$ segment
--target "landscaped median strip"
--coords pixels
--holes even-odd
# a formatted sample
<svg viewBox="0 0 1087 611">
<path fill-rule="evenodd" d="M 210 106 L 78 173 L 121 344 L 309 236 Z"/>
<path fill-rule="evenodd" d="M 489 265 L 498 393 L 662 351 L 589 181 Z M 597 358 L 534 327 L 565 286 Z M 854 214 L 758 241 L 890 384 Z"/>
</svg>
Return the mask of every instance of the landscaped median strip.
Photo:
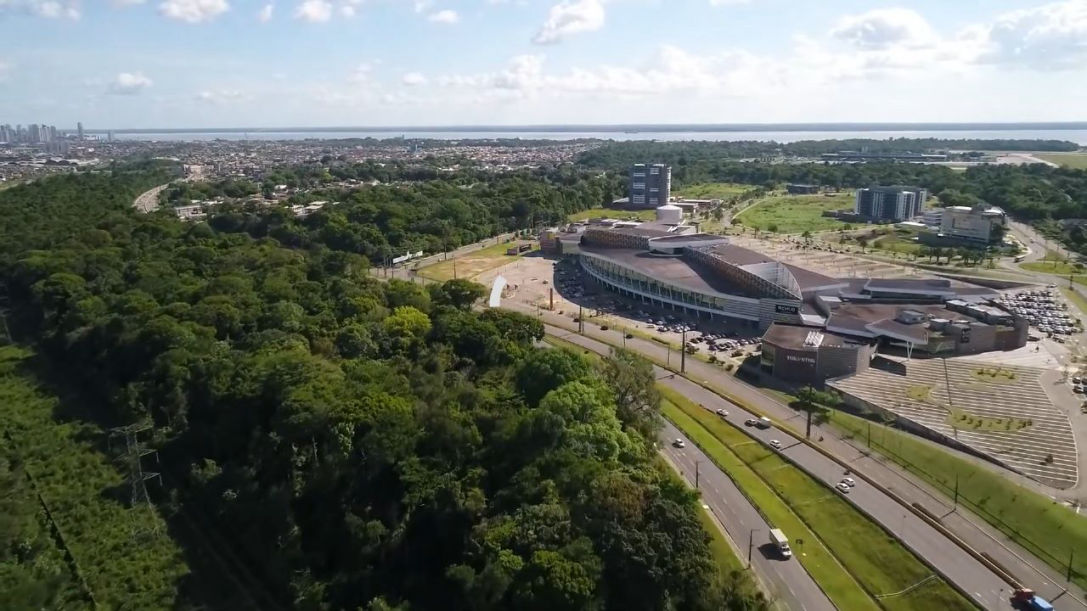
<svg viewBox="0 0 1087 611">
<path fill-rule="evenodd" d="M 796 557 L 835 606 L 841 609 L 879 609 L 880 607 L 852 576 L 835 559 L 826 547 L 752 469 L 746 465 L 727 447 L 697 421 L 669 400 L 661 402 L 664 414 L 710 457 L 713 462 L 727 474 L 770 524 L 783 530 L 791 540 L 802 539 L 804 543 L 795 547 L 794 552 Z"/>
<path fill-rule="evenodd" d="M 876 604 L 870 596 L 882 596 L 878 606 L 888 609 L 969 609 L 975 606 L 941 578 L 934 578 L 931 570 L 880 526 L 828 488 L 762 445 L 751 441 L 743 432 L 669 389 L 661 389 L 668 402 L 663 409 L 668 417 L 703 448 L 726 471 L 774 526 L 783 528 L 792 539 L 801 537 L 806 542 L 796 550 L 806 552 L 818 549 L 837 558 L 839 571 L 850 575 L 855 590 L 859 587 L 869 608 Z M 858 608 L 856 602 L 843 603 L 834 597 L 840 582 L 830 586 L 824 584 L 824 576 L 805 563 L 805 567 L 839 608 Z M 802 535 L 792 534 L 799 528 Z"/>
<path fill-rule="evenodd" d="M 952 542 L 1003 579 L 1013 587 L 1019 587 L 1014 579 L 1005 575 L 1005 571 L 985 555 L 979 552 L 941 524 L 928 519 L 925 513 L 907 503 L 896 494 L 870 478 L 863 472 L 851 466 L 818 444 L 809 442 L 790 424 L 774 420 L 775 426 L 790 432 L 809 447 L 841 465 L 852 468 L 856 476 L 873 486 L 928 523 Z M 1035 540 L 1024 538 L 1021 532 L 1006 529 L 1007 523 L 974 506 L 975 511 L 981 518 L 1000 529 L 1055 568 L 1061 569 L 1060 561 L 1035 544 Z M 757 416 L 768 416 L 763 411 L 708 381 L 685 378 L 691 382 L 697 384 L 735 405 Z M 903 462 L 899 456 L 882 452 L 908 470 L 937 485 L 946 495 L 949 491 L 946 482 L 938 482 L 939 476 L 928 473 L 919 473 L 915 466 Z M 1021 495 L 1026 498 L 1039 499 L 1046 498 L 1023 487 L 1016 487 L 1016 492 L 1010 496 L 1013 500 Z M 1078 585 L 1083 585 L 1087 571 L 1073 569 L 1072 578 Z M 676 372 L 675 368 L 668 367 L 661 361 L 647 354 L 642 355 L 661 367 Z M 929 454 L 945 456 L 953 461 L 964 462 L 947 452 L 933 450 Z M 610 344 L 608 340 L 590 337 L 594 341 Z M 895 431 L 891 431 L 901 438 L 909 435 Z M 990 501 L 991 497 L 983 497 L 982 502 Z M 849 415 L 833 410 L 833 414 Z M 920 441 L 911 439 L 915 444 Z"/>
</svg>

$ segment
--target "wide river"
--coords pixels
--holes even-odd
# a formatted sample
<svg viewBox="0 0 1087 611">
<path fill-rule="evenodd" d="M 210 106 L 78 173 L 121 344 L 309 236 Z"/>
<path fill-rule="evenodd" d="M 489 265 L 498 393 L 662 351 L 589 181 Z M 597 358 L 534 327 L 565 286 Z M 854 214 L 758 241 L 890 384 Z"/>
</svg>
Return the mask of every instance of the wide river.
<svg viewBox="0 0 1087 611">
<path fill-rule="evenodd" d="M 114 139 L 160 141 L 256 140 L 288 140 L 370 138 L 384 139 L 402 136 L 409 139 L 431 139 L 454 140 L 511 138 L 542 140 L 569 140 L 583 138 L 624 141 L 633 140 L 681 141 L 688 140 L 713 141 L 773 141 L 785 143 L 807 140 L 820 140 L 914 138 L 961 139 L 1041 139 L 1071 141 L 1087 147 L 1087 129 L 1029 129 L 1025 130 L 920 130 L 870 131 L 864 130 L 844 131 L 744 131 L 740 130 L 720 131 L 526 131 L 399 131 L 387 130 L 361 131 L 282 131 L 152 132 L 137 132 L 115 133 Z"/>
</svg>

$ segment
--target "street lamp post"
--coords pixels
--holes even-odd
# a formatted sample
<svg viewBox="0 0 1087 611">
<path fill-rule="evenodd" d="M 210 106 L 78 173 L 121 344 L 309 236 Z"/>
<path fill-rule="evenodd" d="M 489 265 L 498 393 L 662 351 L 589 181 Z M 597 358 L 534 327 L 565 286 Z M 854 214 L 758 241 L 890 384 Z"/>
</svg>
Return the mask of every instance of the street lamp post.
<svg viewBox="0 0 1087 611">
<path fill-rule="evenodd" d="M 753 534 L 760 529 L 751 529 L 749 532 L 749 541 L 748 556 L 747 560 L 748 568 L 750 569 L 752 562 L 753 540 Z"/>
<path fill-rule="evenodd" d="M 700 473 L 700 469 L 699 469 L 701 462 L 700 460 L 695 460 L 695 486 L 696 490 L 699 490 Z"/>
</svg>

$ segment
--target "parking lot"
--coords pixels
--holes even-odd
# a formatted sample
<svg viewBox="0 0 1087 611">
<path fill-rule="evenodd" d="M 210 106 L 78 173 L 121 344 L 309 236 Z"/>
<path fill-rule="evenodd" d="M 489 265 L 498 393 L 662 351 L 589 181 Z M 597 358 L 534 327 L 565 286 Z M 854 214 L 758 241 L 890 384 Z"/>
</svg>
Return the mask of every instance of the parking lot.
<svg viewBox="0 0 1087 611">
<path fill-rule="evenodd" d="M 1066 311 L 1068 306 L 1052 289 L 1019 291 L 1005 294 L 994 300 L 994 304 L 1007 311 L 1027 319 L 1031 326 L 1060 343 L 1065 343 L 1065 338 L 1060 336 L 1069 336 L 1079 331 L 1078 321 Z"/>
</svg>

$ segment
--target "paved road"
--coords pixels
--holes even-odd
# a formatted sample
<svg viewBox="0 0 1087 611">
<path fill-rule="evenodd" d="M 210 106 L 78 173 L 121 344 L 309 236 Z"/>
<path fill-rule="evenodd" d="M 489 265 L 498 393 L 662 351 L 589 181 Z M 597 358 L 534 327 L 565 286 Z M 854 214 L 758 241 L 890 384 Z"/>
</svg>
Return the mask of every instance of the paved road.
<svg viewBox="0 0 1087 611">
<path fill-rule="evenodd" d="M 918 504 L 941 518 L 942 524 L 974 549 L 987 554 L 1021 581 L 1052 601 L 1058 598 L 1057 609 L 1087 610 L 1087 593 L 1081 588 L 1067 583 L 1064 574 L 1054 570 L 979 517 L 961 508 L 956 510 L 948 501 L 946 494 L 936 490 L 885 458 L 864 448 L 864 439 L 844 439 L 836 429 L 827 425 L 813 427 L 813 439 L 824 438 L 821 447 L 856 470 L 862 470 L 866 476 L 892 491 L 907 502 Z M 687 360 L 687 375 L 763 410 L 765 414 L 802 431 L 803 418 L 793 409 L 733 376 L 722 374 L 719 368 L 692 358 Z M 635 337 L 626 341 L 627 347 L 663 362 L 666 358 L 668 350 L 660 344 Z M 542 319 L 549 324 L 549 332 L 568 336 L 576 326 L 569 319 L 546 312 L 540 312 Z M 621 341 L 614 331 L 602 332 L 595 325 L 585 324 L 585 334 L 608 343 Z M 1045 494 L 1044 487 L 1035 483 L 1033 488 Z M 522 311 L 527 314 L 538 314 L 526 307 Z M 577 342 L 576 334 L 566 338 Z M 672 354 L 673 367 L 677 355 Z M 511 301 L 507 307 L 516 307 Z"/>
<path fill-rule="evenodd" d="M 724 526 L 736 547 L 746 554 L 749 541 L 755 542 L 751 550 L 751 560 L 755 571 L 765 584 L 769 595 L 785 609 L 810 611 L 819 610 L 831 610 L 835 608 L 797 559 L 781 560 L 768 542 L 768 532 L 771 527 L 725 473 L 716 467 L 700 449 L 670 423 L 666 423 L 661 435 L 664 452 L 687 480 L 693 485 L 697 468 L 702 501 Z M 686 448 L 674 448 L 671 441 L 679 437 L 686 441 Z"/>
<path fill-rule="evenodd" d="M 138 211 L 146 213 L 158 209 L 158 197 L 161 191 L 168 187 L 169 183 L 161 185 L 157 186 L 143 193 L 136 198 L 134 205 Z"/>
<path fill-rule="evenodd" d="M 847 497 L 850 502 L 871 516 L 938 570 L 968 593 L 984 609 L 1008 608 L 1009 587 L 1006 583 L 934 528 L 907 510 L 891 497 L 861 482 Z M 754 416 L 693 382 L 680 376 L 671 378 L 665 369 L 655 368 L 662 383 L 711 410 L 722 408 L 729 412 L 729 420 L 763 443 L 775 438 L 786 444 L 782 453 L 815 478 L 833 486 L 844 474 L 839 464 L 796 439 L 792 434 L 774 427 L 765 431 L 743 427 L 743 421 Z M 611 348 L 602 343 L 547 324 L 547 332 L 599 353 L 607 353 Z M 1056 583 L 1043 580 L 1032 575 L 1019 575 L 1043 595 L 1052 599 L 1062 592 Z M 851 458 L 854 463 L 862 463 L 864 473 L 868 476 L 874 463 L 857 455 L 857 451 L 851 448 Z M 1067 594 L 1056 601 L 1057 609 L 1082 609 Z M 769 401 L 763 394 L 757 400 L 761 407 Z M 902 482 L 891 488 L 901 495 Z M 688 374 L 697 362 L 692 359 L 688 363 Z M 787 419 L 799 419 L 790 409 Z M 632 347 L 633 340 L 628 340 L 628 347 Z M 768 409 L 772 416 L 781 416 Z M 931 509 L 931 499 L 926 505 Z"/>
</svg>

